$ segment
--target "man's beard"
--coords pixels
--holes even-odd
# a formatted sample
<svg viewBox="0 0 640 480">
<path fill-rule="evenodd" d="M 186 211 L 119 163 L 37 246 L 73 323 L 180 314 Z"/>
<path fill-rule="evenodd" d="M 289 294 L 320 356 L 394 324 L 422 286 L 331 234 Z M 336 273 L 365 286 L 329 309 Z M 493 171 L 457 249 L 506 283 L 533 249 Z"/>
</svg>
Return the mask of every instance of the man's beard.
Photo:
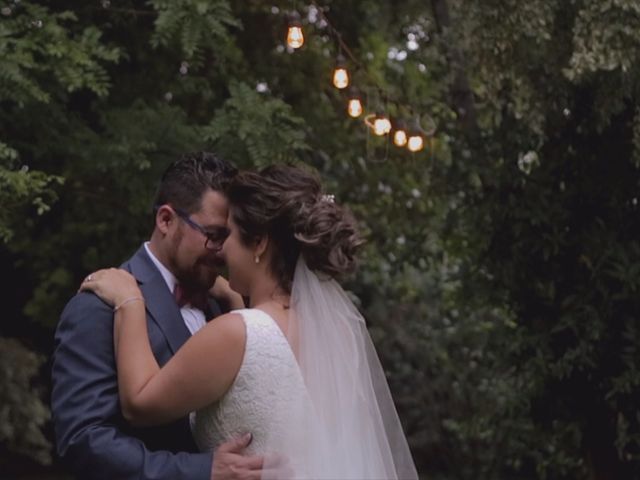
<svg viewBox="0 0 640 480">
<path fill-rule="evenodd" d="M 175 273 L 176 278 L 180 284 L 185 290 L 194 291 L 207 291 L 212 288 L 219 273 L 219 269 L 218 266 L 207 259 L 198 259 L 195 264 L 187 268 L 178 268 Z"/>
<path fill-rule="evenodd" d="M 173 246 L 172 256 L 173 260 L 173 272 L 179 284 L 186 290 L 196 292 L 207 291 L 212 288 L 219 273 L 224 264 L 221 258 L 214 255 L 213 253 L 197 258 L 193 264 L 189 265 L 181 265 L 179 262 L 179 251 L 182 238 L 182 234 L 179 233 Z"/>
</svg>

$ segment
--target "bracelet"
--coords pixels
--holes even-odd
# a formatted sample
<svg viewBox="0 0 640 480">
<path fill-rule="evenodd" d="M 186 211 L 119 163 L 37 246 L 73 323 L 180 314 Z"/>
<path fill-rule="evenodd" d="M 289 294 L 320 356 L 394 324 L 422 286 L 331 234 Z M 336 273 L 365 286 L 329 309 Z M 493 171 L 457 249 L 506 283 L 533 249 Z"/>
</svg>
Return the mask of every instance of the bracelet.
<svg viewBox="0 0 640 480">
<path fill-rule="evenodd" d="M 143 297 L 137 296 L 136 297 L 132 297 L 125 300 L 115 307 L 113 310 L 114 314 L 116 312 L 125 305 L 132 302 L 137 301 L 144 301 Z"/>
</svg>

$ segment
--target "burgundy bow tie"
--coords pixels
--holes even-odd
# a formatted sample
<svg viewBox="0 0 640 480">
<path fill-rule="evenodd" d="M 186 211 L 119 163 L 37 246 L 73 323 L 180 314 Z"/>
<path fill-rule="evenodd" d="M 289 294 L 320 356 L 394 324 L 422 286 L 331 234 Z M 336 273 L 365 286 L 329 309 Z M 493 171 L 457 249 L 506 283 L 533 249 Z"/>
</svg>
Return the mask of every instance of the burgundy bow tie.
<svg viewBox="0 0 640 480">
<path fill-rule="evenodd" d="M 206 311 L 208 307 L 208 296 L 207 292 L 199 291 L 192 291 L 182 288 L 180 284 L 176 284 L 174 291 L 174 295 L 176 302 L 180 308 L 184 307 L 186 305 Z"/>
</svg>

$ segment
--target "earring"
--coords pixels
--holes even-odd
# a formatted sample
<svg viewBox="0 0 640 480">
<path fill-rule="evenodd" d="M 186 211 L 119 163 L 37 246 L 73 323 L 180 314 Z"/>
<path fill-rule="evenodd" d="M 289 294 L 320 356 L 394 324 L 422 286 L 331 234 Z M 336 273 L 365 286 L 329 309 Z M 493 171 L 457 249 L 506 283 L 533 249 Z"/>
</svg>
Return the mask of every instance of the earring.
<svg viewBox="0 0 640 480">
<path fill-rule="evenodd" d="M 254 259 L 256 264 L 259 264 L 260 263 L 260 259 L 259 255 L 255 255 L 255 258 Z"/>
</svg>

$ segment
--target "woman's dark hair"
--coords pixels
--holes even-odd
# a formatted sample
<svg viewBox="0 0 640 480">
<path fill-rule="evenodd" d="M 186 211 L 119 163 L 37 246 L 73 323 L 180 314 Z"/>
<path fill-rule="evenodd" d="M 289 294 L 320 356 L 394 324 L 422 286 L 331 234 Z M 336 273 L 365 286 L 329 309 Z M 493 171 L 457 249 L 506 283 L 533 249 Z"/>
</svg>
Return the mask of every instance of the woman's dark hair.
<svg viewBox="0 0 640 480">
<path fill-rule="evenodd" d="M 333 199 L 323 194 L 318 176 L 303 168 L 289 165 L 272 165 L 258 172 L 241 172 L 232 180 L 227 191 L 230 204 L 230 213 L 239 229 L 242 242 L 248 246 L 267 235 L 274 252 L 270 268 L 282 288 L 290 293 L 295 268 L 299 255 L 303 255 L 309 269 L 335 277 L 355 269 L 355 254 L 357 247 L 363 243 L 358 233 L 355 220 L 349 211 L 335 203 Z"/>
<path fill-rule="evenodd" d="M 161 179 L 155 198 L 154 207 L 167 204 L 189 213 L 194 213 L 200 209 L 203 195 L 209 188 L 224 193 L 231 180 L 237 173 L 237 169 L 229 163 L 212 153 L 202 151 L 184 154 L 170 165 L 165 171 Z"/>
</svg>

